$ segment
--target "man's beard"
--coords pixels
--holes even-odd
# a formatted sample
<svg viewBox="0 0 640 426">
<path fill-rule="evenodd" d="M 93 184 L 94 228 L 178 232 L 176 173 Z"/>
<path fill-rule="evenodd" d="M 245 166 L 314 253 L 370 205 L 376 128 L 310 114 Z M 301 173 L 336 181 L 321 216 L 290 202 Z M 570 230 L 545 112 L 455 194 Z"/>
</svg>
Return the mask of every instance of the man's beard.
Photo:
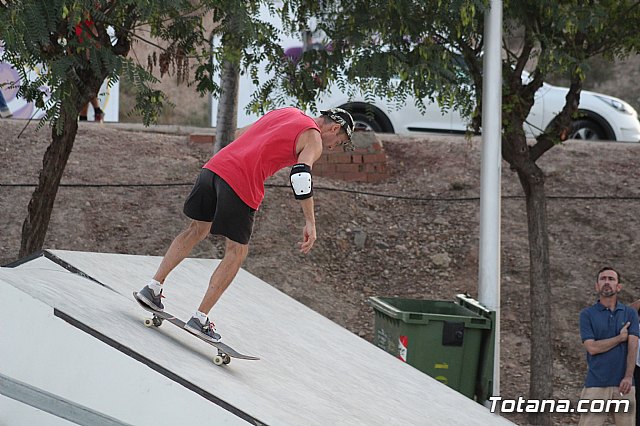
<svg viewBox="0 0 640 426">
<path fill-rule="evenodd" d="M 600 296 L 605 297 L 610 297 L 617 294 L 618 292 L 611 288 L 603 288 L 599 293 Z"/>
</svg>

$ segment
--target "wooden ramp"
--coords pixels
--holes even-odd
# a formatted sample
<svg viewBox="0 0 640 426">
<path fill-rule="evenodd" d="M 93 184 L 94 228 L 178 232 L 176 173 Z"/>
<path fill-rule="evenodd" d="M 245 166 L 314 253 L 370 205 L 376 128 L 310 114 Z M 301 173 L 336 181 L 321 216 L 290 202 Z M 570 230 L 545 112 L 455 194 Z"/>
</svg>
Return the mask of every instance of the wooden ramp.
<svg viewBox="0 0 640 426">
<path fill-rule="evenodd" d="M 51 250 L 0 270 L 0 373 L 125 423 L 140 425 L 186 424 L 347 425 L 504 425 L 513 424 L 370 344 L 242 269 L 211 314 L 226 343 L 239 351 L 261 357 L 260 361 L 235 360 L 228 366 L 213 366 L 211 346 L 174 327 L 146 328 L 142 321 L 147 315 L 130 296 L 152 276 L 161 258 L 155 257 Z M 218 260 L 187 259 L 170 275 L 164 290 L 166 310 L 187 319 L 197 306 Z M 0 398 L 0 414 L 9 405 L 6 398 Z"/>
</svg>

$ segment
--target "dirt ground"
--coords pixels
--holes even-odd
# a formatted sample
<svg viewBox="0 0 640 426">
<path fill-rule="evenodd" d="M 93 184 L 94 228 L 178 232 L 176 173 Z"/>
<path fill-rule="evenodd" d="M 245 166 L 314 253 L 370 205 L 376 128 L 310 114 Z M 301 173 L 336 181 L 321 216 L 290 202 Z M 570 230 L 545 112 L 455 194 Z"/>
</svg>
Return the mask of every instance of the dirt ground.
<svg viewBox="0 0 640 426">
<path fill-rule="evenodd" d="M 381 135 L 393 175 L 380 184 L 359 184 L 315 178 L 318 239 L 313 251 L 305 257 L 295 248 L 303 226 L 301 210 L 285 185 L 286 170 L 273 177 L 258 215 L 245 269 L 365 339 L 372 341 L 373 311 L 366 301 L 371 295 L 450 300 L 463 291 L 477 298 L 480 154 L 480 141 L 446 136 L 407 138 Z M 586 369 L 578 328 L 578 311 L 594 302 L 594 273 L 607 263 L 621 270 L 624 287 L 622 300 L 629 302 L 640 296 L 640 272 L 637 267 L 640 254 L 638 216 L 640 204 L 640 144 L 568 142 L 551 150 L 539 162 L 547 176 L 553 310 L 554 376 L 555 398 L 577 401 Z M 211 147 L 188 144 L 186 135 L 127 131 L 108 126 L 82 122 L 63 180 L 63 186 L 58 193 L 45 248 L 162 256 L 172 239 L 187 222 L 181 211 L 184 199 L 203 162 L 209 158 Z M 503 398 L 527 397 L 529 382 L 529 266 L 525 209 L 521 189 L 513 172 L 503 162 L 502 183 L 502 287 L 501 388 Z M 48 126 L 37 132 L 33 123 L 23 131 L 24 121 L 0 120 L 0 205 L 3 226 L 0 235 L 0 265 L 17 259 L 22 221 L 51 135 Z M 211 237 L 194 250 L 193 257 L 221 257 L 222 240 Z M 556 415 L 555 424 L 577 424 L 577 416 Z M 508 416 L 519 424 L 527 424 L 524 417 Z M 112 186 L 83 186 L 87 184 L 108 184 Z M 171 285 L 166 292 L 170 305 Z"/>
</svg>

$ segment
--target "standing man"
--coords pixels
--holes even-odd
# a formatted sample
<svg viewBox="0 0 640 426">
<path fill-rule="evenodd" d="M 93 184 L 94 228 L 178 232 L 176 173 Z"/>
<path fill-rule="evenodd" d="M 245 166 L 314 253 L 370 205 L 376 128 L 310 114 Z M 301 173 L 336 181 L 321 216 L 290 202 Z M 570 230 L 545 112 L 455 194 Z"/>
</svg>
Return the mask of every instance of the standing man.
<svg viewBox="0 0 640 426">
<path fill-rule="evenodd" d="M 581 399 L 592 400 L 613 400 L 624 399 L 629 401 L 629 412 L 612 413 L 616 425 L 635 425 L 635 389 L 633 378 L 638 347 L 639 326 L 637 313 L 634 309 L 619 302 L 616 297 L 622 289 L 619 272 L 610 267 L 604 267 L 598 272 L 595 287 L 599 299 L 593 306 L 583 309 L 580 314 L 580 331 L 583 344 L 587 352 L 588 369 L 584 388 L 581 394 Z M 603 425 L 607 417 L 607 413 L 582 413 L 579 425 Z"/>
<path fill-rule="evenodd" d="M 316 234 L 312 185 L 312 165 L 321 156 L 324 147 L 331 150 L 336 146 L 349 143 L 354 129 L 353 117 L 346 111 L 338 108 L 322 111 L 320 117 L 312 118 L 295 108 L 285 108 L 269 112 L 251 125 L 236 132 L 236 139 L 212 157 L 203 167 L 184 206 L 184 213 L 192 219 L 187 228 L 174 239 L 152 280 L 136 295 L 140 301 L 155 310 L 162 311 L 164 306 L 161 301 L 163 285 L 168 275 L 191 251 L 196 244 L 206 238 L 209 233 L 226 237 L 225 255 L 211 276 L 208 288 L 196 312 L 184 327 L 189 331 L 215 341 L 221 338 L 208 318 L 208 314 L 235 277 L 247 255 L 255 213 L 264 198 L 264 181 L 284 167 L 291 166 L 290 181 L 296 199 L 300 200 L 305 222 L 300 250 L 305 254 L 309 252 L 316 239 Z"/>
</svg>

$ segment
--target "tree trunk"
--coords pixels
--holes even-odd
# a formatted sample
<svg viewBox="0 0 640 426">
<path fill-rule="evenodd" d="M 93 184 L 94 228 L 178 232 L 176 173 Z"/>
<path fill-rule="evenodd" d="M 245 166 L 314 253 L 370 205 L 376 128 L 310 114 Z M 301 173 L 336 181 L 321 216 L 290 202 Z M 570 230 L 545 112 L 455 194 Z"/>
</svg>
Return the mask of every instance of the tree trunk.
<svg viewBox="0 0 640 426">
<path fill-rule="evenodd" d="M 518 173 L 525 194 L 528 225 L 530 268 L 530 318 L 531 322 L 530 357 L 530 398 L 538 400 L 551 399 L 553 395 L 553 355 L 551 335 L 551 303 L 549 241 L 548 237 L 546 200 L 543 172 L 533 163 L 533 173 L 528 174 Z M 529 420 L 532 424 L 541 425 L 551 425 L 551 413 L 531 413 Z"/>
<path fill-rule="evenodd" d="M 69 157 L 71 153 L 78 128 L 77 117 L 69 114 L 63 107 L 61 113 L 64 124 L 62 133 L 58 135 L 55 128 L 52 128 L 52 141 L 47 149 L 43 159 L 43 166 L 39 176 L 38 184 L 29 203 L 27 216 L 23 222 L 21 243 L 19 258 L 23 257 L 38 251 L 42 250 L 59 185 Z"/>
<path fill-rule="evenodd" d="M 221 93 L 219 98 L 216 125 L 216 137 L 214 147 L 214 154 L 234 140 L 237 124 L 239 77 L 239 67 L 237 63 L 228 61 L 224 61 L 221 66 Z"/>
</svg>

